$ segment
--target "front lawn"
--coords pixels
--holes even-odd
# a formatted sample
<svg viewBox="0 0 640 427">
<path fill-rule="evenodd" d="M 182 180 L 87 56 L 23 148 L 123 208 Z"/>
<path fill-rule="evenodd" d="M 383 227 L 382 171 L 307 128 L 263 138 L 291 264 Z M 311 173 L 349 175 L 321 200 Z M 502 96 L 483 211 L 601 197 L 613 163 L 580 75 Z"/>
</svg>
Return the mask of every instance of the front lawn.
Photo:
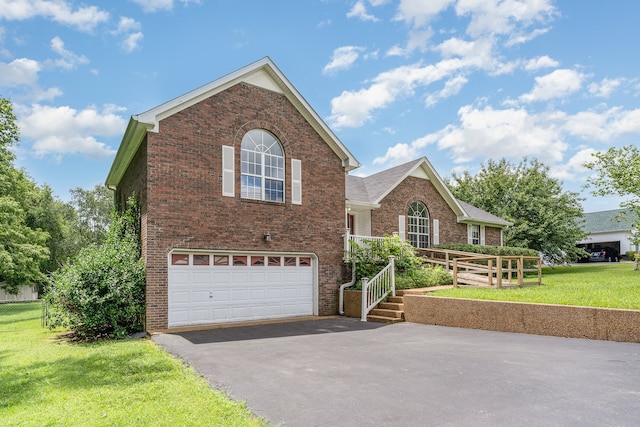
<svg viewBox="0 0 640 427">
<path fill-rule="evenodd" d="M 206 381 L 191 369 L 147 339 L 134 339 L 85 343 L 71 343 L 60 337 L 62 331 L 52 332 L 40 326 L 41 303 L 1 304 L 0 314 L 0 424 L 4 426 L 144 426 L 263 426 L 267 424 L 252 415 L 245 405 L 231 400 L 222 393 L 211 389 Z"/>
<path fill-rule="evenodd" d="M 629 309 L 640 310 L 640 272 L 634 271 L 632 263 L 605 263 L 601 264 L 589 264 L 561 267 L 543 267 L 542 286 L 531 286 L 520 288 L 489 289 L 483 288 L 460 288 L 433 292 L 432 295 L 439 296 L 491 300 L 525 302 L 585 306 Z"/>
</svg>

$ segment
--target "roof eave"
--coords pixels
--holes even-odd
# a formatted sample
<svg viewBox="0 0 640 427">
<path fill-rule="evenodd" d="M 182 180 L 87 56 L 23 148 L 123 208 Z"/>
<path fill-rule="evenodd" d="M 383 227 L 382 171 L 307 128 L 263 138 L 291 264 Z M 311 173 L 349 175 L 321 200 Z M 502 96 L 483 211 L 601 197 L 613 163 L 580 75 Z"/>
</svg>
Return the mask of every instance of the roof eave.
<svg viewBox="0 0 640 427">
<path fill-rule="evenodd" d="M 145 123 L 138 120 L 138 116 L 132 116 L 129 122 L 105 182 L 107 187 L 113 189 L 117 188 L 125 172 L 132 160 L 145 137 L 146 133 L 154 127 L 154 123 Z"/>
</svg>

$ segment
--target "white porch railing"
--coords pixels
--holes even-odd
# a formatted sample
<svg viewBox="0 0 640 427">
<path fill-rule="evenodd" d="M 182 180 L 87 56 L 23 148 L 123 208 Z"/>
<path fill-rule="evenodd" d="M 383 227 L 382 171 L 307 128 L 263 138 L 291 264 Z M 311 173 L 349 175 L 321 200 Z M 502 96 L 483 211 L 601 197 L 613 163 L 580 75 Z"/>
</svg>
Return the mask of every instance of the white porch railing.
<svg viewBox="0 0 640 427">
<path fill-rule="evenodd" d="M 344 238 L 344 261 L 351 261 L 351 255 L 354 249 L 354 244 L 365 248 L 369 246 L 369 242 L 374 241 L 382 241 L 386 238 L 382 237 L 368 236 L 357 235 L 353 235 L 349 233 L 349 229 L 347 229 Z"/>
<path fill-rule="evenodd" d="M 366 278 L 362 278 L 362 310 L 361 321 L 366 322 L 368 313 L 391 293 L 395 297 L 395 279 L 394 256 L 389 256 L 389 264 L 372 279 L 370 281 Z"/>
</svg>

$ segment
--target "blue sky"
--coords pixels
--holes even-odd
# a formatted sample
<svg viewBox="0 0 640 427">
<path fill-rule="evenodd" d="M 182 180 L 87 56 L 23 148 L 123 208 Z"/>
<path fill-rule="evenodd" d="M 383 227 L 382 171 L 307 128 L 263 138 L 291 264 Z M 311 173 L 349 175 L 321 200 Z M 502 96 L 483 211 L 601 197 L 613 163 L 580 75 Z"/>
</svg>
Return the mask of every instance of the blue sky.
<svg viewBox="0 0 640 427">
<path fill-rule="evenodd" d="M 585 212 L 618 208 L 619 198 L 593 198 L 582 187 L 589 173 L 581 166 L 595 151 L 637 143 L 640 136 L 640 56 L 638 52 L 640 4 L 637 0 L 595 1 L 509 0 L 253 0 L 124 0 L 120 1 L 0 0 L 0 95 L 13 101 L 22 134 L 16 161 L 40 184 L 49 184 L 59 198 L 68 201 L 70 188 L 103 184 L 129 118 L 268 55 L 363 165 L 355 174 L 365 175 L 426 155 L 444 179 L 454 171 L 476 173 L 483 162 L 504 157 L 513 162 L 533 157 L 547 164 L 568 190 L 583 193 Z"/>
</svg>

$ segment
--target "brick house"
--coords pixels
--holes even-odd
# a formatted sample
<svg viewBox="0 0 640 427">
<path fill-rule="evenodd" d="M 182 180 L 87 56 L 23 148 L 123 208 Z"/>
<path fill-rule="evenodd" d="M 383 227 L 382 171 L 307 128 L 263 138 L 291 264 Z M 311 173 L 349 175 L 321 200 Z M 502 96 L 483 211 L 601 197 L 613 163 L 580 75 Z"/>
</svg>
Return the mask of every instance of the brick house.
<svg viewBox="0 0 640 427">
<path fill-rule="evenodd" d="M 474 219 L 476 209 L 455 201 L 425 158 L 376 175 L 402 177 L 381 197 L 372 191 L 367 198 L 350 187 L 354 183 L 364 189 L 372 180 L 347 175 L 360 164 L 268 57 L 263 59 L 130 119 L 106 182 L 121 207 L 132 193 L 136 195 L 140 206 L 142 255 L 147 265 L 146 330 L 157 330 L 184 326 L 289 317 L 337 314 L 337 291 L 344 281 L 343 242 L 348 219 L 358 232 L 391 233 L 402 214 L 401 203 L 423 202 L 430 212 L 427 222 L 437 220 L 428 244 L 436 243 L 438 226 L 440 241 L 466 241 L 465 221 Z M 486 231 L 486 243 L 499 244 L 498 231 Z M 411 239 L 414 217 L 409 215 L 406 221 Z M 506 222 L 478 222 L 500 229 Z"/>
<path fill-rule="evenodd" d="M 511 223 L 455 198 L 427 159 L 425 157 L 397 166 L 367 177 L 347 176 L 347 202 L 348 227 L 351 234 L 367 236 L 381 236 L 385 234 L 399 233 L 401 237 L 410 241 L 415 247 L 426 248 L 434 245 L 452 243 L 462 243 L 501 246 L 502 242 L 502 230 Z"/>
</svg>

